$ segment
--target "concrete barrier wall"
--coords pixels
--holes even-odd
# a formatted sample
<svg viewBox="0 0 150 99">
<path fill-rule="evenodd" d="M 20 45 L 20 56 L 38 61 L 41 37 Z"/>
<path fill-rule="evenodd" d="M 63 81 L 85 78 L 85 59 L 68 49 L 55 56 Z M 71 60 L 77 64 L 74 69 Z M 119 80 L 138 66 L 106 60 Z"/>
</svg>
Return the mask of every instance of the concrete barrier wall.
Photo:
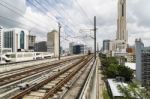
<svg viewBox="0 0 150 99">
<path fill-rule="evenodd" d="M 96 85 L 97 81 L 96 77 L 97 73 L 96 75 L 96 69 L 97 61 L 95 61 L 95 62 L 92 69 L 91 70 L 86 82 L 80 95 L 79 99 L 96 99 L 96 91 L 97 89 L 96 87 L 97 83 Z"/>
</svg>

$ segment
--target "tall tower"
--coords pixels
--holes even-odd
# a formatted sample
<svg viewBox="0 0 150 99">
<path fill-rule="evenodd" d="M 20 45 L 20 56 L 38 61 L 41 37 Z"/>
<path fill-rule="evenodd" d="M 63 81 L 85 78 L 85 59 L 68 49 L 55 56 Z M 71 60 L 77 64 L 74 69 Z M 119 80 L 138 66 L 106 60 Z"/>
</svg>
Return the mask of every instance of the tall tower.
<svg viewBox="0 0 150 99">
<path fill-rule="evenodd" d="M 123 40 L 126 44 L 128 41 L 128 36 L 126 28 L 126 0 L 118 0 L 118 14 L 117 27 L 117 40 Z"/>
</svg>

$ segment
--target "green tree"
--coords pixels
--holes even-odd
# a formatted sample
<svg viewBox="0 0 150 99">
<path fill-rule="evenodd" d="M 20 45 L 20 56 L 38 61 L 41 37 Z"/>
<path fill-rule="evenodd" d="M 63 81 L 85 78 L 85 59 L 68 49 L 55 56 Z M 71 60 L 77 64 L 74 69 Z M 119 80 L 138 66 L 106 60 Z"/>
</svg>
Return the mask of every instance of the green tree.
<svg viewBox="0 0 150 99">
<path fill-rule="evenodd" d="M 118 65 L 118 75 L 124 77 L 126 81 L 131 81 L 133 77 L 133 70 L 132 70 L 129 68 L 125 66 L 120 65 L 119 67 Z"/>
<path fill-rule="evenodd" d="M 106 74 L 108 78 L 115 78 L 118 74 L 118 65 L 114 64 L 110 64 L 106 71 Z"/>
<path fill-rule="evenodd" d="M 124 99 L 150 99 L 150 94 L 148 94 L 148 90 L 145 89 L 147 88 L 143 88 L 139 87 L 136 83 L 132 83 L 128 84 L 128 86 L 123 86 L 119 85 L 118 88 L 123 95 L 124 95 Z"/>
</svg>

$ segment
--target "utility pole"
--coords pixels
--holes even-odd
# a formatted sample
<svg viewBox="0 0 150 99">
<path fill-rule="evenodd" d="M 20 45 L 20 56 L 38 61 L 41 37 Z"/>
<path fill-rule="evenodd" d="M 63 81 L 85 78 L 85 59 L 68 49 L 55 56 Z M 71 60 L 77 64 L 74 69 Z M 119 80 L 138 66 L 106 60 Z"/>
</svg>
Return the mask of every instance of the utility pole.
<svg viewBox="0 0 150 99">
<path fill-rule="evenodd" d="M 94 57 L 96 61 L 96 16 L 94 16 Z"/>
<path fill-rule="evenodd" d="M 60 60 L 61 49 L 60 48 L 60 37 L 61 25 L 62 24 L 58 23 L 59 31 L 59 54 L 58 59 Z"/>
</svg>

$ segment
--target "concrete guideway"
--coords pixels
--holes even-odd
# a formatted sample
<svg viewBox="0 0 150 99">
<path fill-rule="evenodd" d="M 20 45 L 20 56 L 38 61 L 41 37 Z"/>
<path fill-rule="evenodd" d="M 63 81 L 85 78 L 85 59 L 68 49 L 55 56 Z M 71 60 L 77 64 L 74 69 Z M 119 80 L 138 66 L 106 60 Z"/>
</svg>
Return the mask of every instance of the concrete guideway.
<svg viewBox="0 0 150 99">
<path fill-rule="evenodd" d="M 97 56 L 95 63 L 94 63 L 92 68 L 86 80 L 86 82 L 85 82 L 80 95 L 79 98 L 80 99 L 103 99 L 103 89 L 105 88 L 105 84 L 103 80 L 102 79 L 103 75 L 101 74 L 102 72 L 100 69 L 101 63 L 99 57 Z"/>
</svg>

